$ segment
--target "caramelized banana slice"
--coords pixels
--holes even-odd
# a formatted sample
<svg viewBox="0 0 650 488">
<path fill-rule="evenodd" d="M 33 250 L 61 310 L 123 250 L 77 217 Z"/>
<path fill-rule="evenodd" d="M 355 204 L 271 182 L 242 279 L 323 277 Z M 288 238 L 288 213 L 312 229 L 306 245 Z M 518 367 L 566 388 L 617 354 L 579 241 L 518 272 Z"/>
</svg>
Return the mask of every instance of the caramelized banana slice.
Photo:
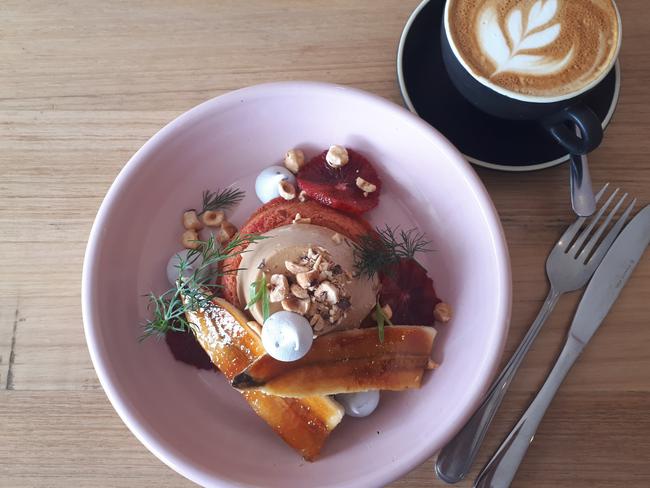
<svg viewBox="0 0 650 488">
<path fill-rule="evenodd" d="M 385 328 L 384 343 L 379 342 L 377 328 L 357 329 L 331 333 L 316 339 L 307 355 L 295 362 L 280 362 L 265 354 L 232 380 L 233 387 L 246 391 L 262 391 L 269 394 L 291 397 L 305 397 L 311 395 L 328 395 L 373 390 L 402 390 L 420 387 L 423 374 L 429 363 L 433 342 L 436 332 L 434 328 L 421 326 L 391 326 Z"/>
<path fill-rule="evenodd" d="M 222 299 L 215 299 L 214 305 L 205 310 L 197 312 L 187 312 L 186 317 L 189 322 L 196 325 L 194 329 L 195 335 L 199 343 L 207 353 L 212 361 L 229 380 L 249 366 L 256 359 L 266 353 L 259 337 L 248 324 L 248 320 L 243 313 Z"/>
<path fill-rule="evenodd" d="M 316 458 L 330 433 L 341 421 L 344 411 L 338 403 L 327 397 L 314 396 L 297 399 L 273 396 L 257 391 L 246 391 L 241 393 L 254 411 L 279 435 L 292 447 L 301 453 L 306 460 L 311 461 Z M 229 381 L 265 352 L 259 336 L 247 325 L 247 319 L 240 311 L 224 300 L 216 299 L 213 306 L 204 311 L 187 313 L 187 320 L 195 325 L 194 332 L 198 341 L 214 363 Z"/>
</svg>

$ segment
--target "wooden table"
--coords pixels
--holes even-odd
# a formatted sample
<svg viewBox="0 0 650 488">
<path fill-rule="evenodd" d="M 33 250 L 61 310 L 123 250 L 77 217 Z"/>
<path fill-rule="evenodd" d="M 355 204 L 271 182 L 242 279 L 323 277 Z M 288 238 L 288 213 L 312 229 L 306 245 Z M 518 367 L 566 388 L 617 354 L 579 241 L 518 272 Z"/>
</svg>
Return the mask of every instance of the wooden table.
<svg viewBox="0 0 650 488">
<path fill-rule="evenodd" d="M 267 81 L 299 79 L 322 80 L 359 87 L 400 103 L 395 71 L 396 47 L 402 27 L 418 0 L 208 1 L 95 2 L 3 0 L 0 6 L 0 472 L 0 487 L 176 487 L 192 485 L 153 457 L 123 425 L 108 402 L 93 370 L 84 340 L 80 312 L 80 276 L 85 244 L 94 215 L 112 180 L 130 156 L 162 125 L 199 102 L 236 88 Z M 568 378 L 542 424 L 514 485 L 530 487 L 650 487 L 650 255 L 646 255 L 604 324 Z M 537 312 L 547 289 L 543 268 L 546 255 L 564 226 L 573 219 L 568 204 L 568 169 L 564 166 L 536 173 L 510 174 L 478 170 L 499 210 L 510 247 L 514 284 L 513 319 L 506 355 L 512 352 Z M 620 1 L 625 33 L 622 53 L 623 83 L 620 104 L 602 147 L 589 158 L 596 186 L 608 180 L 637 196 L 644 205 L 650 201 L 650 33 L 647 0 Z M 530 400 L 558 351 L 579 296 L 575 294 L 562 300 L 518 374 L 473 473 L 483 463 Z M 391 487 L 436 487 L 430 460 Z"/>
</svg>

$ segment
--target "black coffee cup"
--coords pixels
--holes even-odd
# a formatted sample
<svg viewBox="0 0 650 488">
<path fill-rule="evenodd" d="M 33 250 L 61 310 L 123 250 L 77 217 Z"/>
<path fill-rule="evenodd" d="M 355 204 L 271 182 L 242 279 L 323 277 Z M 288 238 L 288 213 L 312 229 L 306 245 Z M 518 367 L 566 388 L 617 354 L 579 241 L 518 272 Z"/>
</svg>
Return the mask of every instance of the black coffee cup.
<svg viewBox="0 0 650 488">
<path fill-rule="evenodd" d="M 512 92 L 492 84 L 472 73 L 470 68 L 462 59 L 449 32 L 449 5 L 453 0 L 446 0 L 441 37 L 443 60 L 451 80 L 460 93 L 471 103 L 481 110 L 496 117 L 515 120 L 535 120 L 545 127 L 557 142 L 563 146 L 569 153 L 577 155 L 587 154 L 599 146 L 603 137 L 603 129 L 599 118 L 590 107 L 585 104 L 583 100 L 590 91 L 601 82 L 614 66 L 620 46 L 620 17 L 618 18 L 619 30 L 619 45 L 608 69 L 604 70 L 599 77 L 593 80 L 580 91 L 563 96 L 553 97 L 534 97 Z M 575 127 L 579 128 L 580 136 L 576 132 Z"/>
</svg>

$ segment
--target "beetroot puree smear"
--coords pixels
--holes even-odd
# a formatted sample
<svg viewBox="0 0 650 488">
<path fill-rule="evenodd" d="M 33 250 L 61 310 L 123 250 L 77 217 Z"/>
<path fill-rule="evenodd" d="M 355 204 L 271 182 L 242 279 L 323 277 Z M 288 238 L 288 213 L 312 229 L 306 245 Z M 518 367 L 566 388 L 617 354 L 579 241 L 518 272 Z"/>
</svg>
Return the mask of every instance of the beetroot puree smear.
<svg viewBox="0 0 650 488">
<path fill-rule="evenodd" d="M 202 370 L 218 370 L 211 361 L 208 355 L 199 344 L 192 332 L 180 332 L 168 331 L 165 336 L 165 340 L 175 359 L 179 361 Z"/>
</svg>

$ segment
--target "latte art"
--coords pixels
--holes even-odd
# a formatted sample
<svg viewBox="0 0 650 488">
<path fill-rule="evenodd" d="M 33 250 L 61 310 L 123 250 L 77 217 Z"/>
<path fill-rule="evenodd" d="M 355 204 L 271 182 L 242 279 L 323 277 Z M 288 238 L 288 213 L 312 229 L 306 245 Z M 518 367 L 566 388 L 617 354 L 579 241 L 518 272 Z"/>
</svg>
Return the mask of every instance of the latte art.
<svg viewBox="0 0 650 488">
<path fill-rule="evenodd" d="M 513 8 L 506 17 L 506 28 L 510 43 L 506 39 L 501 26 L 498 12 L 494 6 L 488 5 L 479 12 L 477 23 L 478 38 L 482 50 L 491 60 L 495 66 L 495 70 L 490 77 L 506 72 L 541 75 L 547 75 L 556 73 L 564 69 L 573 57 L 574 49 L 572 45 L 566 56 L 560 59 L 555 58 L 551 53 L 545 52 L 535 55 L 525 53 L 535 49 L 540 50 L 548 50 L 550 45 L 557 40 L 561 32 L 561 24 L 554 19 L 558 6 L 557 0 L 549 0 L 544 3 L 537 1 L 530 10 L 525 19 L 520 6 Z"/>
<path fill-rule="evenodd" d="M 450 0 L 448 19 L 451 37 L 462 59 L 474 74 L 506 90 L 533 96 L 559 96 L 578 91 L 603 75 L 611 66 L 619 45 L 619 24 L 617 12 L 612 0 Z"/>
</svg>

